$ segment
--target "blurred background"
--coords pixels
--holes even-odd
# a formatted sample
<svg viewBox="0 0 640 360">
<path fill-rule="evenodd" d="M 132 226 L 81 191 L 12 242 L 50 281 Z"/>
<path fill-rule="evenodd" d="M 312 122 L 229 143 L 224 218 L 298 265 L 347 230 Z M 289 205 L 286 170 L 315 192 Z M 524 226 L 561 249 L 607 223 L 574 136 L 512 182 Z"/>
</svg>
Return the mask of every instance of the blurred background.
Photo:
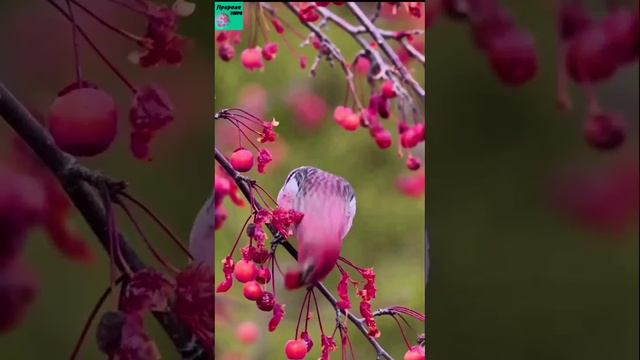
<svg viewBox="0 0 640 360">
<path fill-rule="evenodd" d="M 395 305 L 405 306 L 425 313 L 424 231 L 425 225 L 424 179 L 419 172 L 411 172 L 405 166 L 405 159 L 398 159 L 396 152 L 397 137 L 392 148 L 380 151 L 366 129 L 348 133 L 333 120 L 334 107 L 343 104 L 346 86 L 345 77 L 338 65 L 333 69 L 323 60 L 314 79 L 307 70 L 300 69 L 297 58 L 272 29 L 268 36 L 280 46 L 277 59 L 265 63 L 264 72 L 248 72 L 239 61 L 241 51 L 248 47 L 250 28 L 245 28 L 240 45 L 236 47 L 236 57 L 228 63 L 215 58 L 215 110 L 239 106 L 269 121 L 274 118 L 281 123 L 276 129 L 278 140 L 266 147 L 274 153 L 274 161 L 267 166 L 267 174 L 261 175 L 254 169 L 246 175 L 255 179 L 275 198 L 290 171 L 300 166 L 314 166 L 346 178 L 354 187 L 357 200 L 357 212 L 350 232 L 346 239 L 342 255 L 362 267 L 375 267 L 378 295 L 372 304 L 374 309 Z M 217 355 L 224 359 L 283 359 L 285 343 L 293 338 L 304 291 L 289 292 L 284 290 L 278 274 L 278 295 L 285 304 L 287 314 L 275 333 L 267 333 L 267 325 L 272 314 L 259 311 L 253 302 L 243 299 L 241 284 L 236 282 L 230 291 L 218 297 L 217 304 L 227 305 L 226 316 L 216 316 L 216 337 Z M 227 256 L 248 215 L 247 208 L 237 208 L 227 198 L 224 205 L 229 214 L 224 226 L 215 233 L 216 277 L 218 284 L 223 278 L 221 260 Z M 407 350 L 394 319 L 387 317 L 377 319 L 382 335 L 379 342 L 396 358 L 401 358 Z M 216 125 L 216 145 L 228 156 L 238 147 L 237 132 L 231 123 L 219 121 Z M 326 33 L 336 43 L 347 60 L 352 61 L 359 49 L 349 35 L 336 30 L 335 26 L 329 26 Z M 378 25 L 394 29 L 420 28 L 424 26 L 424 17 L 412 20 L 403 9 L 396 22 L 383 17 Z M 259 327 L 258 341 L 250 347 L 239 341 L 236 332 L 238 324 L 249 320 Z M 375 359 L 375 352 L 360 333 L 351 326 L 350 335 L 357 358 Z M 335 312 L 323 298 L 318 298 L 321 307 L 323 326 L 332 332 L 335 325 Z M 315 314 L 308 327 L 315 344 L 307 359 L 320 357 L 320 336 Z M 317 51 L 310 46 L 299 48 L 300 43 L 287 28 L 287 39 L 298 54 L 308 56 L 310 66 Z M 278 14 L 304 36 L 309 33 L 287 10 L 277 5 Z M 408 329 L 407 336 L 412 345 L 416 343 L 416 335 L 424 332 L 424 324 L 414 320 L 409 321 L 414 330 Z M 277 261 L 284 272 L 295 263 L 289 255 L 280 249 Z M 361 75 L 355 79 L 364 103 L 369 92 L 365 77 Z M 415 78 L 424 86 L 424 69 L 411 61 Z M 333 274 L 324 283 L 335 293 L 339 275 Z M 354 22 L 345 8 L 331 5 L 329 9 Z M 358 312 L 358 299 L 350 289 L 354 311 Z M 340 358 L 340 339 L 336 333 L 338 348 L 331 358 Z M 395 124 L 387 121 L 384 125 L 393 133 Z M 369 14 L 374 9 L 363 3 L 363 10 Z M 258 44 L 262 46 L 264 38 L 257 36 Z M 249 240 L 244 236 L 240 246 L 244 246 Z M 423 157 L 422 146 L 415 155 Z"/>
<path fill-rule="evenodd" d="M 175 108 L 175 121 L 161 131 L 152 144 L 153 161 L 145 162 L 135 159 L 129 151 L 129 131 L 128 114 L 133 96 L 81 40 L 81 58 L 86 79 L 98 85 L 114 97 L 119 109 L 119 132 L 114 144 L 107 152 L 91 159 L 80 159 L 83 164 L 128 182 L 130 192 L 155 212 L 186 244 L 193 219 L 210 193 L 213 181 L 212 166 L 213 132 L 211 123 L 213 91 L 211 17 L 210 9 L 205 5 L 180 23 L 179 33 L 192 40 L 181 67 L 165 66 L 145 70 L 127 60 L 127 56 L 137 45 L 104 28 L 76 7 L 75 13 L 79 23 L 118 68 L 135 85 L 155 83 L 167 91 Z M 9 331 L 0 334 L 0 357 L 6 359 L 64 359 L 69 357 L 86 319 L 99 297 L 109 284 L 109 261 L 93 235 L 74 209 L 71 225 L 82 233 L 97 256 L 95 263 L 87 265 L 71 262 L 56 250 L 42 231 L 36 230 L 30 233 L 20 260 L 34 273 L 38 284 L 38 292 L 33 304 L 29 306 L 24 321 Z M 45 1 L 2 1 L 0 5 L 0 41 L 4 49 L 0 58 L 0 80 L 36 114 L 45 114 L 58 91 L 75 80 L 70 24 Z M 82 1 L 84 5 L 112 24 L 139 35 L 145 34 L 147 19 L 143 16 L 107 1 Z M 138 220 L 159 250 L 177 266 L 182 267 L 188 262 L 175 245 L 139 212 L 135 211 Z M 148 264 L 158 267 L 126 219 L 120 215 L 118 222 L 129 241 Z M 146 322 L 166 360 L 177 358 L 168 337 L 159 329 L 155 320 L 150 318 Z M 95 326 L 91 328 L 81 355 L 81 359 L 105 359 L 96 347 Z M 0 157 L 3 163 L 7 161 L 13 130 L 0 120 Z M 102 309 L 110 308 L 108 302 Z M 57 1 L 65 7 L 65 1 Z"/>
<path fill-rule="evenodd" d="M 427 223 L 430 231 L 432 263 L 428 301 L 428 358 L 439 359 L 638 359 L 638 61 L 623 69 L 596 89 L 603 108 L 623 114 L 629 124 L 628 141 L 619 149 L 605 154 L 594 150 L 585 143 L 581 128 L 586 117 L 585 102 L 580 91 L 574 85 L 570 89 L 575 104 L 573 112 L 562 113 L 556 109 L 556 37 L 554 1 L 501 1 L 520 25 L 533 33 L 540 61 L 538 77 L 523 87 L 511 88 L 502 84 L 493 73 L 486 58 L 473 43 L 469 26 L 463 22 L 454 22 L 443 16 L 437 18 L 427 32 L 429 66 L 427 72 L 429 134 L 426 160 L 429 166 Z M 606 1 L 584 1 L 598 18 L 606 13 Z M 637 9 L 637 1 L 612 2 Z"/>
</svg>

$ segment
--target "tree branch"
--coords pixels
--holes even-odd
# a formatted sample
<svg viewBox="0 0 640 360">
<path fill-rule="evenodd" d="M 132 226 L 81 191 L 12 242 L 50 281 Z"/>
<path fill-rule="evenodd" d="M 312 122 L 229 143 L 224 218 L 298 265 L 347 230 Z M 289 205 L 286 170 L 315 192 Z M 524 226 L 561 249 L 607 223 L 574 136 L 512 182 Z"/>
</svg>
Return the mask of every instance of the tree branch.
<svg viewBox="0 0 640 360">
<path fill-rule="evenodd" d="M 75 158 L 59 149 L 50 134 L 11 93 L 0 81 L 0 115 L 30 147 L 46 167 L 50 169 L 57 178 L 72 201 L 92 230 L 107 253 L 109 253 L 109 228 L 105 209 L 96 188 L 88 180 L 93 177 L 100 178 L 95 173 L 79 164 Z M 173 342 L 176 349 L 184 359 L 207 359 L 207 352 L 203 346 L 185 325 L 179 322 L 175 314 L 170 312 L 153 312 L 154 316 L 160 323 Z M 124 239 L 122 235 L 118 232 L 118 240 L 124 261 L 129 268 L 136 271 L 146 268 L 144 264 Z M 116 265 L 122 272 L 123 266 L 118 256 L 112 256 Z"/>
<path fill-rule="evenodd" d="M 322 282 L 318 282 L 315 286 L 320 292 L 329 302 L 336 311 L 341 313 L 347 317 L 365 337 L 376 351 L 377 355 L 377 359 L 381 359 L 394 360 L 375 339 L 368 335 L 368 331 L 362 319 L 358 318 L 349 312 L 339 309 L 337 305 L 338 301 L 326 287 Z M 251 203 L 251 191 L 247 182 L 251 181 L 236 171 L 222 153 L 215 147 L 215 159 L 227 174 L 232 178 L 247 200 Z M 274 238 L 273 242 L 283 246 L 292 257 L 297 260 L 298 252 L 281 234 L 277 229 L 270 224 L 266 225 Z M 259 203 L 253 202 L 257 209 L 262 209 Z"/>
</svg>

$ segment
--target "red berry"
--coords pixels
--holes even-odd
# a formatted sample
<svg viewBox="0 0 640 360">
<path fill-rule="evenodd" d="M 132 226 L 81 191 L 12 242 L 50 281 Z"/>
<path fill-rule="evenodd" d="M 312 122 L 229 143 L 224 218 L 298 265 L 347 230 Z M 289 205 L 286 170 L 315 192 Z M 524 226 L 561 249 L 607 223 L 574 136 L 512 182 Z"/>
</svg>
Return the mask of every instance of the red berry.
<svg viewBox="0 0 640 360">
<path fill-rule="evenodd" d="M 253 165 L 254 161 L 253 154 L 249 150 L 242 148 L 237 148 L 232 154 L 230 158 L 230 162 L 233 167 L 236 171 L 242 172 L 246 172 L 250 171 Z"/>
<path fill-rule="evenodd" d="M 278 44 L 276 43 L 270 43 L 266 44 L 262 51 L 262 55 L 265 60 L 268 61 L 275 59 L 278 51 Z"/>
<path fill-rule="evenodd" d="M 582 3 L 578 2 L 564 2 L 561 7 L 558 16 L 558 20 L 561 36 L 563 40 L 567 40 L 584 31 L 593 25 L 593 20 L 587 9 L 586 9 Z"/>
<path fill-rule="evenodd" d="M 0 333 L 4 333 L 13 329 L 21 323 L 38 292 L 37 283 L 32 273 L 20 263 L 16 262 L 4 269 L 0 272 Z"/>
<path fill-rule="evenodd" d="M 414 131 L 416 135 L 418 142 L 424 141 L 426 138 L 426 127 L 424 123 L 419 123 L 415 125 L 414 126 Z"/>
<path fill-rule="evenodd" d="M 371 61 L 367 58 L 363 56 L 359 56 L 356 61 L 355 66 L 355 70 L 357 74 L 363 75 L 367 75 L 371 66 Z"/>
<path fill-rule="evenodd" d="M 274 296 L 271 292 L 265 291 L 262 295 L 258 300 L 256 300 L 257 307 L 261 310 L 267 312 L 272 311 L 275 305 L 275 300 Z"/>
<path fill-rule="evenodd" d="M 617 60 L 615 54 L 610 51 L 610 43 L 608 38 L 602 28 L 597 26 L 589 29 L 572 38 L 567 47 L 566 56 L 566 66 L 568 73 L 573 80 L 579 83 L 600 81 L 610 77 L 614 74 L 617 68 Z"/>
<path fill-rule="evenodd" d="M 307 353 L 307 345 L 305 341 L 301 339 L 297 340 L 290 340 L 286 343 L 285 352 L 287 359 L 292 360 L 300 360 L 304 359 Z"/>
<path fill-rule="evenodd" d="M 342 106 L 338 106 L 334 111 L 333 115 L 334 119 L 338 124 L 342 125 L 346 118 L 353 113 L 351 109 L 347 107 Z"/>
<path fill-rule="evenodd" d="M 253 252 L 252 259 L 255 263 L 259 264 L 263 264 L 270 256 L 269 251 L 265 248 L 258 248 Z"/>
<path fill-rule="evenodd" d="M 404 356 L 404 360 L 426 360 L 425 352 L 424 348 L 418 345 L 417 345 L 415 346 L 414 346 L 406 352 Z"/>
<path fill-rule="evenodd" d="M 236 336 L 237 336 L 241 343 L 248 345 L 255 343 L 259 336 L 259 329 L 257 325 L 253 322 L 248 321 L 242 323 L 238 325 L 236 332 Z"/>
<path fill-rule="evenodd" d="M 275 29 L 278 34 L 283 34 L 285 30 L 282 24 L 279 20 L 275 19 L 272 19 L 272 24 L 273 24 Z"/>
<path fill-rule="evenodd" d="M 633 13 L 627 9 L 619 8 L 606 16 L 603 20 L 602 27 L 609 40 L 609 51 L 612 52 L 619 64 L 623 64 L 633 61 L 638 55 L 638 45 L 640 45 L 640 28 L 638 20 L 638 12 Z"/>
<path fill-rule="evenodd" d="M 254 301 L 257 300 L 263 295 L 263 291 L 261 285 L 255 281 L 250 281 L 244 284 L 243 293 L 246 299 Z"/>
<path fill-rule="evenodd" d="M 421 161 L 417 158 L 414 157 L 410 155 L 407 160 L 406 164 L 407 168 L 414 171 L 419 169 L 421 166 Z"/>
<path fill-rule="evenodd" d="M 258 269 L 253 261 L 240 260 L 236 264 L 234 270 L 234 274 L 237 280 L 242 283 L 245 283 L 249 281 L 255 280 L 258 273 Z"/>
<path fill-rule="evenodd" d="M 385 149 L 390 147 L 392 143 L 392 138 L 391 134 L 388 130 L 384 129 L 380 129 L 374 133 L 374 138 L 376 142 L 376 143 L 380 149 Z"/>
<path fill-rule="evenodd" d="M 254 71 L 258 70 L 261 71 L 264 69 L 264 65 L 262 55 L 262 49 L 258 46 L 252 48 L 248 48 L 244 50 L 241 54 L 241 63 L 246 69 L 250 71 Z"/>
<path fill-rule="evenodd" d="M 115 138 L 117 131 L 117 109 L 113 98 L 107 93 L 99 89 L 85 87 L 70 91 L 56 98 L 49 109 L 48 119 L 49 129 L 57 145 L 63 150 L 75 156 L 94 156 L 106 151 Z"/>
<path fill-rule="evenodd" d="M 504 8 L 491 4 L 489 5 L 476 5 L 477 9 L 473 9 L 473 12 L 479 14 L 474 14 L 472 24 L 472 29 L 475 40 L 479 48 L 484 49 L 488 48 L 491 42 L 505 33 L 512 31 L 515 27 L 514 22 L 511 16 Z M 482 4 L 482 1 L 477 1 L 476 4 Z"/>
<path fill-rule="evenodd" d="M 256 281 L 261 284 L 265 284 L 270 282 L 271 278 L 271 273 L 269 269 L 267 268 L 262 268 L 264 269 L 259 269 L 256 277 Z"/>
<path fill-rule="evenodd" d="M 381 90 L 382 90 L 382 96 L 387 99 L 396 98 L 397 94 L 395 90 L 393 81 L 389 80 L 388 80 L 383 83 Z"/>
<path fill-rule="evenodd" d="M 508 85 L 521 85 L 529 81 L 537 74 L 538 68 L 538 58 L 533 38 L 530 33 L 518 29 L 514 29 L 495 37 L 490 43 L 488 50 L 488 55 L 493 69 L 501 80 Z"/>
<path fill-rule="evenodd" d="M 400 137 L 400 142 L 402 147 L 405 148 L 411 148 L 415 147 L 418 143 L 418 137 L 416 133 L 415 128 L 412 127 L 402 133 Z"/>
<path fill-rule="evenodd" d="M 235 49 L 231 44 L 225 43 L 218 48 L 218 53 L 220 58 L 224 61 L 229 61 L 233 59 L 235 55 Z"/>
<path fill-rule="evenodd" d="M 457 20 L 461 20 L 467 18 L 468 14 L 469 8 L 468 0 L 442 0 L 442 6 L 448 16 L 453 19 Z"/>
<path fill-rule="evenodd" d="M 596 149 L 605 150 L 610 150 L 619 147 L 624 141 L 626 137 L 626 124 L 623 118 L 616 114 L 599 113 L 591 116 L 587 119 L 584 128 L 584 133 L 587 143 Z"/>
</svg>

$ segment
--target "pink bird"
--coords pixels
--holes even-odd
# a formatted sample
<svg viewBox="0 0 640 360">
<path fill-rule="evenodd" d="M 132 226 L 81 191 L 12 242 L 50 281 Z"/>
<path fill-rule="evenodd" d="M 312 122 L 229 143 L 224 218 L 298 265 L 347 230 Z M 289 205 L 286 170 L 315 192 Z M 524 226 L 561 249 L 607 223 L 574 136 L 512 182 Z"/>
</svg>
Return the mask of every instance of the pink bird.
<svg viewBox="0 0 640 360">
<path fill-rule="evenodd" d="M 298 239 L 299 250 L 297 267 L 286 274 L 285 279 L 286 288 L 294 289 L 313 284 L 324 279 L 333 269 L 340 255 L 344 238 L 350 230 L 356 211 L 356 204 L 355 193 L 349 182 L 343 178 L 313 167 L 301 167 L 292 171 L 288 176 L 283 187 L 278 195 L 278 205 L 285 210 L 293 209 L 304 214 L 302 221 L 294 228 L 294 236 Z"/>
</svg>

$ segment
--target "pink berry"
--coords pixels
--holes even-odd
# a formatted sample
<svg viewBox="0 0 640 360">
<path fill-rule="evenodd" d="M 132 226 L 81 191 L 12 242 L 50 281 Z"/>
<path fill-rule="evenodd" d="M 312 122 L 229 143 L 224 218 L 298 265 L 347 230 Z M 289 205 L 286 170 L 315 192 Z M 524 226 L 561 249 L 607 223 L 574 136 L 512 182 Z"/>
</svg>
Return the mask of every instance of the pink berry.
<svg viewBox="0 0 640 360">
<path fill-rule="evenodd" d="M 305 341 L 301 339 L 296 340 L 290 340 L 286 343 L 285 352 L 287 359 L 292 360 L 300 360 L 304 359 L 307 353 L 307 345 Z"/>
<path fill-rule="evenodd" d="M 272 311 L 275 305 L 275 300 L 274 296 L 271 292 L 265 291 L 262 295 L 258 300 L 256 300 L 257 307 L 261 310 L 267 312 Z"/>
<path fill-rule="evenodd" d="M 347 117 L 353 113 L 351 109 L 347 107 L 342 106 L 338 106 L 334 111 L 333 115 L 334 119 L 338 124 L 342 125 L 346 118 Z"/>
<path fill-rule="evenodd" d="M 254 322 L 248 321 L 239 324 L 236 330 L 236 335 L 242 344 L 249 345 L 255 343 L 259 336 L 259 328 Z"/>
<path fill-rule="evenodd" d="M 355 65 L 355 70 L 357 74 L 362 75 L 367 75 L 371 66 L 371 63 L 369 59 L 363 56 L 361 56 L 357 58 Z"/>
<path fill-rule="evenodd" d="M 521 85 L 531 80 L 538 73 L 538 58 L 533 38 L 530 33 L 518 29 L 514 29 L 495 37 L 490 43 L 488 50 L 488 55 L 493 69 L 503 83 L 516 86 Z"/>
<path fill-rule="evenodd" d="M 243 259 L 237 262 L 234 269 L 234 274 L 237 280 L 242 283 L 245 283 L 249 281 L 255 280 L 258 273 L 258 269 L 253 261 L 247 261 Z"/>
<path fill-rule="evenodd" d="M 424 348 L 418 345 L 417 345 L 415 346 L 414 346 L 406 352 L 404 356 L 404 360 L 426 360 L 425 352 Z"/>
<path fill-rule="evenodd" d="M 373 135 L 376 143 L 380 149 L 385 149 L 390 147 L 392 143 L 392 138 L 391 134 L 388 130 L 384 129 L 381 129 L 377 131 Z"/>
<path fill-rule="evenodd" d="M 360 125 L 360 117 L 358 114 L 352 113 L 344 118 L 343 123 L 342 121 L 341 125 L 345 130 L 349 131 L 353 131 L 357 130 Z"/>
<path fill-rule="evenodd" d="M 271 280 L 271 273 L 269 269 L 267 268 L 262 268 L 264 269 L 259 269 L 257 273 L 256 280 L 258 283 L 263 284 L 269 283 Z"/>
<path fill-rule="evenodd" d="M 233 59 L 235 55 L 235 48 L 231 45 L 227 43 L 223 43 L 218 49 L 218 53 L 220 58 L 224 61 L 229 61 Z"/>
<path fill-rule="evenodd" d="M 421 165 L 421 161 L 417 158 L 414 157 L 410 155 L 409 156 L 406 163 L 407 168 L 414 171 L 420 169 Z"/>
<path fill-rule="evenodd" d="M 591 116 L 587 119 L 584 128 L 584 135 L 588 144 L 597 149 L 604 150 L 609 150 L 617 148 L 623 143 L 626 137 L 626 124 L 623 118 L 616 114 L 599 113 Z"/>
<path fill-rule="evenodd" d="M 254 162 L 254 158 L 252 153 L 248 150 L 243 148 L 237 148 L 232 154 L 230 158 L 230 162 L 233 167 L 236 171 L 242 172 L 246 172 L 250 171 L 252 167 Z"/>
<path fill-rule="evenodd" d="M 243 293 L 246 299 L 254 301 L 257 300 L 263 295 L 263 291 L 261 285 L 255 281 L 250 281 L 244 284 Z"/>
<path fill-rule="evenodd" d="M 241 54 L 241 63 L 247 70 L 252 71 L 257 71 L 255 70 L 261 71 L 264 69 L 264 65 L 262 55 L 262 49 L 258 46 L 252 48 L 248 48 L 244 50 Z"/>
<path fill-rule="evenodd" d="M 383 84 L 381 88 L 382 92 L 382 96 L 387 99 L 391 99 L 396 97 L 397 95 L 396 91 L 395 90 L 393 81 L 389 80 L 388 80 L 383 83 Z"/>
<path fill-rule="evenodd" d="M 50 107 L 47 120 L 51 134 L 57 145 L 63 150 L 75 156 L 95 156 L 107 150 L 115 138 L 117 131 L 117 107 L 112 97 L 102 90 L 88 87 L 83 87 L 68 92 L 56 98 Z"/>
</svg>

